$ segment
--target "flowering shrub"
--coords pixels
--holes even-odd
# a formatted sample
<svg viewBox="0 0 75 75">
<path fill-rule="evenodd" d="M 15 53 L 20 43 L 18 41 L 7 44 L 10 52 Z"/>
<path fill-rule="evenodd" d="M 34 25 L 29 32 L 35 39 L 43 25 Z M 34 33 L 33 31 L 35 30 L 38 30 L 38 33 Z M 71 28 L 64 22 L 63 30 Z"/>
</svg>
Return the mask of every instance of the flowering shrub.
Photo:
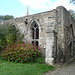
<svg viewBox="0 0 75 75">
<path fill-rule="evenodd" d="M 0 55 L 3 60 L 11 61 L 18 62 L 32 62 L 37 58 L 38 58 L 40 54 L 40 50 L 34 46 L 29 44 L 27 44 L 23 42 L 17 42 L 13 44 L 8 44 L 5 49 L 0 52 Z"/>
</svg>

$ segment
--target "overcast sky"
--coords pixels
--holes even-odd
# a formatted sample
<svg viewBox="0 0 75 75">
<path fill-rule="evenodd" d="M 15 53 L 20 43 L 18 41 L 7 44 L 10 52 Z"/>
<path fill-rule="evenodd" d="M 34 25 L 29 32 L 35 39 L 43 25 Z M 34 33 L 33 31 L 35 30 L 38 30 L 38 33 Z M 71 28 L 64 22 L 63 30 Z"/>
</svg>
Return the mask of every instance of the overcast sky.
<svg viewBox="0 0 75 75">
<path fill-rule="evenodd" d="M 49 11 L 56 8 L 57 6 L 61 6 L 62 5 L 63 6 L 68 10 L 72 9 L 73 11 L 75 9 L 75 5 L 68 3 L 71 1 L 69 0 L 1 0 L 0 3 L 0 15 L 13 15 L 14 17 L 18 17 L 25 16 L 26 15 L 27 7 L 28 5 L 29 9 L 29 14 L 33 14 L 42 12 Z"/>
</svg>

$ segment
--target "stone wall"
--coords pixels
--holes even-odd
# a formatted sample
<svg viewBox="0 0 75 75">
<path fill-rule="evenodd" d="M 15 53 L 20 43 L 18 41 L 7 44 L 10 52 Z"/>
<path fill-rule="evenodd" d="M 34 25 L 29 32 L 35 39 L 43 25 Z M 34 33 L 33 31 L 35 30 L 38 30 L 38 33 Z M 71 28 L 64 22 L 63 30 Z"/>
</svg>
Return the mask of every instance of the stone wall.
<svg viewBox="0 0 75 75">
<path fill-rule="evenodd" d="M 54 10 L 41 13 L 30 15 L 22 17 L 9 20 L 0 22 L 0 24 L 11 24 L 16 26 L 16 28 L 18 28 L 20 33 L 23 34 L 24 34 L 23 42 L 24 40 L 24 42 L 28 42 L 32 43 L 32 39 L 34 41 L 38 41 L 39 45 L 39 46 L 41 49 L 42 54 L 44 54 L 41 56 L 45 56 L 45 59 L 46 63 L 50 64 L 57 63 L 63 63 L 69 60 L 69 59 L 74 57 L 75 55 L 75 50 L 74 52 L 75 46 L 74 47 L 75 43 L 75 37 L 74 39 L 75 33 L 74 34 L 75 30 L 75 25 L 74 27 L 75 22 L 74 19 L 73 19 L 65 8 L 61 6 L 60 6 L 55 9 Z M 32 34 L 32 23 L 35 22 L 36 22 L 37 26 L 38 24 L 39 32 L 39 39 L 33 39 Z"/>
<path fill-rule="evenodd" d="M 63 14 L 64 16 L 63 12 L 65 8 L 61 6 L 60 6 L 56 8 L 56 27 L 57 29 L 56 34 L 57 32 L 56 37 L 56 47 L 54 53 L 54 63 L 60 63 L 64 61 L 64 57 L 63 53 L 64 47 L 64 23 L 63 19 L 64 21 Z"/>
<path fill-rule="evenodd" d="M 74 43 L 75 35 L 75 21 L 72 17 L 72 15 L 71 17 L 69 13 L 66 9 L 63 11 L 64 17 L 63 15 L 64 21 L 64 51 L 65 57 L 65 61 L 69 60 L 69 59 L 74 57 L 75 55 L 75 50 L 74 45 L 75 47 Z"/>
<path fill-rule="evenodd" d="M 74 46 L 75 42 L 74 44 L 75 34 L 75 29 L 74 31 L 75 28 L 74 23 L 75 25 L 75 21 L 69 13 L 64 7 L 60 6 L 56 8 L 57 12 L 56 11 L 57 17 L 57 23 L 56 21 L 57 25 L 57 40 L 56 38 L 57 42 L 57 47 L 54 54 L 55 54 L 54 57 L 54 62 L 57 63 L 63 63 L 69 60 L 69 59 L 74 57 L 75 55 L 75 50 L 74 52 L 75 48 Z"/>
<path fill-rule="evenodd" d="M 32 33 L 30 27 L 31 29 L 31 25 L 35 20 L 37 24 L 38 24 L 39 28 L 39 40 L 38 38 L 39 45 L 40 49 L 41 47 L 41 51 L 43 55 L 44 57 L 45 55 L 46 61 L 47 62 L 49 63 L 53 61 L 52 55 L 52 51 L 54 39 L 54 35 L 53 30 L 56 30 L 56 11 L 54 8 L 54 10 L 46 12 L 35 14 L 22 17 L 13 19 L 6 21 L 4 21 L 4 24 L 12 24 L 16 26 L 19 30 L 21 34 L 25 34 L 24 35 L 23 41 L 27 42 L 27 41 L 31 43 L 33 39 L 32 38 Z M 3 25 L 3 22 L 2 23 Z"/>
</svg>

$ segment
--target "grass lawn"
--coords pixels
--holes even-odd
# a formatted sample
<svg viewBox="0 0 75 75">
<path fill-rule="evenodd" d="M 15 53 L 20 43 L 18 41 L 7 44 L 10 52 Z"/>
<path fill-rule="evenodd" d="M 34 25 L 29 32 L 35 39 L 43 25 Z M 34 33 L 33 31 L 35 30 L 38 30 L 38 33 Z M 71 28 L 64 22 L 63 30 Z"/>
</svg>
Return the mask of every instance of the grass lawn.
<svg viewBox="0 0 75 75">
<path fill-rule="evenodd" d="M 10 62 L 0 60 L 0 75 L 39 75 L 50 70 L 55 69 L 51 66 L 42 64 L 34 63 L 23 63 L 25 64 L 20 63 Z"/>
</svg>

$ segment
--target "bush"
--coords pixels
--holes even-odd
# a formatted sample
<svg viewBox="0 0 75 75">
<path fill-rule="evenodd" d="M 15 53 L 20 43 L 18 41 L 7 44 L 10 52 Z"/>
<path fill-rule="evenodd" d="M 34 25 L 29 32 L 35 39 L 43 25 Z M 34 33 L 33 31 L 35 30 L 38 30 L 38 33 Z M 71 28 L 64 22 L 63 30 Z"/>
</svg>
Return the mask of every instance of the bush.
<svg viewBox="0 0 75 75">
<path fill-rule="evenodd" d="M 7 28 L 3 25 L 0 25 L 0 47 L 4 46 L 6 42 L 5 37 L 5 28 Z"/>
<path fill-rule="evenodd" d="M 6 44 L 11 44 L 19 40 L 21 41 L 23 38 L 24 37 L 22 33 L 22 36 L 17 29 L 16 28 L 16 27 L 10 24 L 6 25 L 0 25 L 0 51 L 4 48 Z"/>
<path fill-rule="evenodd" d="M 13 25 L 9 24 L 7 25 L 0 25 L 0 46 L 5 46 L 5 44 L 6 44 L 10 43 L 8 44 L 15 42 L 17 38 L 17 36 L 18 32 L 17 34 L 18 30 L 16 30 L 16 29 Z"/>
<path fill-rule="evenodd" d="M 5 37 L 4 37 L 6 41 L 7 44 L 10 44 L 16 41 L 17 39 L 17 33 L 18 31 L 15 26 L 14 26 L 10 24 L 6 26 L 8 27 L 5 28 Z"/>
<path fill-rule="evenodd" d="M 45 62 L 45 57 L 38 57 L 37 60 L 36 58 L 34 62 L 41 64 L 44 64 Z"/>
<path fill-rule="evenodd" d="M 0 52 L 0 55 L 3 60 L 11 61 L 18 62 L 32 62 L 37 58 L 38 58 L 40 54 L 40 50 L 35 47 L 35 46 L 28 44 L 27 44 L 23 42 L 15 42 L 17 43 L 9 44 L 7 45 L 5 49 Z"/>
</svg>

